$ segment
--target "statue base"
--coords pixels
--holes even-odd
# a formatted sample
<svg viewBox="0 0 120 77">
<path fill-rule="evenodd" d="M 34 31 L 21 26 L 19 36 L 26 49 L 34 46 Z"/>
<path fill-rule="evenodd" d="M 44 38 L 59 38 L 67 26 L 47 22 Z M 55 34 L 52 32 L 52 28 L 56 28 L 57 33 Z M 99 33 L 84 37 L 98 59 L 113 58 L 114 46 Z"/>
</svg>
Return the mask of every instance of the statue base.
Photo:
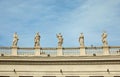
<svg viewBox="0 0 120 77">
<path fill-rule="evenodd" d="M 12 46 L 12 56 L 17 56 L 17 52 L 18 48 L 17 46 Z"/>
<path fill-rule="evenodd" d="M 80 56 L 86 56 L 85 47 L 86 46 L 80 46 Z"/>
<path fill-rule="evenodd" d="M 62 47 L 63 46 L 58 46 L 57 51 L 57 56 L 63 56 Z"/>
<path fill-rule="evenodd" d="M 110 55 L 109 46 L 103 46 L 103 54 L 106 55 Z"/>
<path fill-rule="evenodd" d="M 33 55 L 37 56 L 40 56 L 41 54 L 40 46 L 36 46 L 34 47 L 35 49 L 35 54 Z"/>
<path fill-rule="evenodd" d="M 12 48 L 19 48 L 16 46 L 12 46 Z"/>
<path fill-rule="evenodd" d="M 57 48 L 62 48 L 62 46 L 58 46 Z"/>
<path fill-rule="evenodd" d="M 85 46 L 80 46 L 80 48 L 85 48 Z"/>
<path fill-rule="evenodd" d="M 33 48 L 38 49 L 40 48 L 40 46 L 36 46 Z"/>
</svg>

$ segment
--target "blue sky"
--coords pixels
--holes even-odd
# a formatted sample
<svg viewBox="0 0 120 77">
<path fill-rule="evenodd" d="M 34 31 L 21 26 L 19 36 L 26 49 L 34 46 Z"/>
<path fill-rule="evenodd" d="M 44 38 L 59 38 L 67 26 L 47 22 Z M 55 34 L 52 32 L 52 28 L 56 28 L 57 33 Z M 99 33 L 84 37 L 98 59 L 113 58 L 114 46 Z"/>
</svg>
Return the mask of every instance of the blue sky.
<svg viewBox="0 0 120 77">
<path fill-rule="evenodd" d="M 101 39 L 101 35 L 103 31 L 106 31 L 108 35 L 108 44 L 111 46 L 116 45 L 116 46 L 120 45 L 120 0 L 0 0 L 0 46 L 11 46 L 12 44 L 13 36 L 14 32 L 17 32 L 19 39 L 18 46 L 21 47 L 33 47 L 34 45 L 34 37 L 37 32 L 40 32 L 41 39 L 40 43 L 42 48 L 43 47 L 57 47 L 57 41 L 56 34 L 60 33 L 62 34 L 64 39 L 63 46 L 66 47 L 78 47 L 79 45 L 78 39 L 81 32 L 85 33 L 84 34 L 85 40 L 85 45 L 88 46 L 92 45 L 97 46 L 101 46 L 102 44 Z"/>
</svg>

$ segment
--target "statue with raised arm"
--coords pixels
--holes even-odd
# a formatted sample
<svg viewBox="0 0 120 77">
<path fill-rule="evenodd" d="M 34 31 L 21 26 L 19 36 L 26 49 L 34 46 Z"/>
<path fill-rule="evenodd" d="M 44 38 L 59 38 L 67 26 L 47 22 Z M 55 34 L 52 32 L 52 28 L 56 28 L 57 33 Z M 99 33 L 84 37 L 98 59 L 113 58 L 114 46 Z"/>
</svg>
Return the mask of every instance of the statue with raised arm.
<svg viewBox="0 0 120 77">
<path fill-rule="evenodd" d="M 83 33 L 81 33 L 79 38 L 79 42 L 81 47 L 84 47 L 84 37 Z"/>
<path fill-rule="evenodd" d="M 107 37 L 107 33 L 105 32 L 103 32 L 102 36 L 102 40 L 103 46 L 108 46 Z"/>
<path fill-rule="evenodd" d="M 39 47 L 40 45 L 40 37 L 39 33 L 40 32 L 36 33 L 34 40 L 34 45 L 35 47 Z"/>
<path fill-rule="evenodd" d="M 63 42 L 63 38 L 61 34 L 61 33 L 57 34 L 56 35 L 58 39 L 58 47 L 62 47 Z"/>
<path fill-rule="evenodd" d="M 12 46 L 15 46 L 13 47 L 17 46 L 18 41 L 19 39 L 16 31 L 13 36 L 13 42 Z"/>
</svg>

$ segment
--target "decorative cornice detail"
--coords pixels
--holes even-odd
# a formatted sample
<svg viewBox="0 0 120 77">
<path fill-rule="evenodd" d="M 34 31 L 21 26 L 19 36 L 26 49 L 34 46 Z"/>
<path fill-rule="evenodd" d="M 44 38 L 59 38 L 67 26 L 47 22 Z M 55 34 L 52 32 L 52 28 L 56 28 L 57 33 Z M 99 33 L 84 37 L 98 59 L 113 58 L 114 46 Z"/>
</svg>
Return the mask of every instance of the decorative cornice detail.
<svg viewBox="0 0 120 77">
<path fill-rule="evenodd" d="M 117 57 L 113 56 L 112 57 L 110 56 L 103 56 L 102 58 L 102 55 L 100 59 L 100 57 L 85 57 L 87 58 L 83 57 L 29 57 L 31 58 L 27 57 L 10 57 L 12 58 L 8 57 L 0 57 L 0 65 L 111 65 L 120 64 L 120 56 L 115 56 Z"/>
</svg>

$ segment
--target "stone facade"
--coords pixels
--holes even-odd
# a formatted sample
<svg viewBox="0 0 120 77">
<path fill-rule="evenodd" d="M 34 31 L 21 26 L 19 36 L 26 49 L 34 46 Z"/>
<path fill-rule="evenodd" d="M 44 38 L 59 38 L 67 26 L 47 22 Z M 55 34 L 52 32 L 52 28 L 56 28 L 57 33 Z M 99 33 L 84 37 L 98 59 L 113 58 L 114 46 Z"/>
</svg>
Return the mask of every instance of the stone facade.
<svg viewBox="0 0 120 77">
<path fill-rule="evenodd" d="M 108 46 L 107 38 L 107 34 L 104 32 L 102 35 L 102 41 L 103 45 L 101 46 L 85 46 L 84 41 L 84 36 L 82 32 L 79 38 L 80 47 L 64 47 L 62 46 L 63 42 L 63 38 L 61 34 L 62 33 L 56 34 L 56 35 L 58 39 L 58 46 L 56 47 L 52 47 L 42 48 L 40 45 L 40 36 L 38 31 L 34 39 L 34 47 L 29 47 L 29 48 L 17 46 L 18 40 L 19 40 L 18 37 L 17 33 L 15 33 L 13 39 L 13 43 L 12 47 L 0 47 L 0 55 L 1 53 L 0 60 L 0 77 L 120 77 L 120 46 Z"/>
<path fill-rule="evenodd" d="M 102 76 L 105 77 L 109 77 L 120 76 L 120 56 L 96 56 L 82 57 L 84 56 L 78 57 L 41 57 L 37 56 L 29 57 L 15 57 L 3 56 L 5 57 L 0 57 L 0 76 L 7 76 L 14 77 L 25 76 L 42 77 L 53 77 L 51 76 L 60 77 L 79 77 L 98 77 Z"/>
</svg>

